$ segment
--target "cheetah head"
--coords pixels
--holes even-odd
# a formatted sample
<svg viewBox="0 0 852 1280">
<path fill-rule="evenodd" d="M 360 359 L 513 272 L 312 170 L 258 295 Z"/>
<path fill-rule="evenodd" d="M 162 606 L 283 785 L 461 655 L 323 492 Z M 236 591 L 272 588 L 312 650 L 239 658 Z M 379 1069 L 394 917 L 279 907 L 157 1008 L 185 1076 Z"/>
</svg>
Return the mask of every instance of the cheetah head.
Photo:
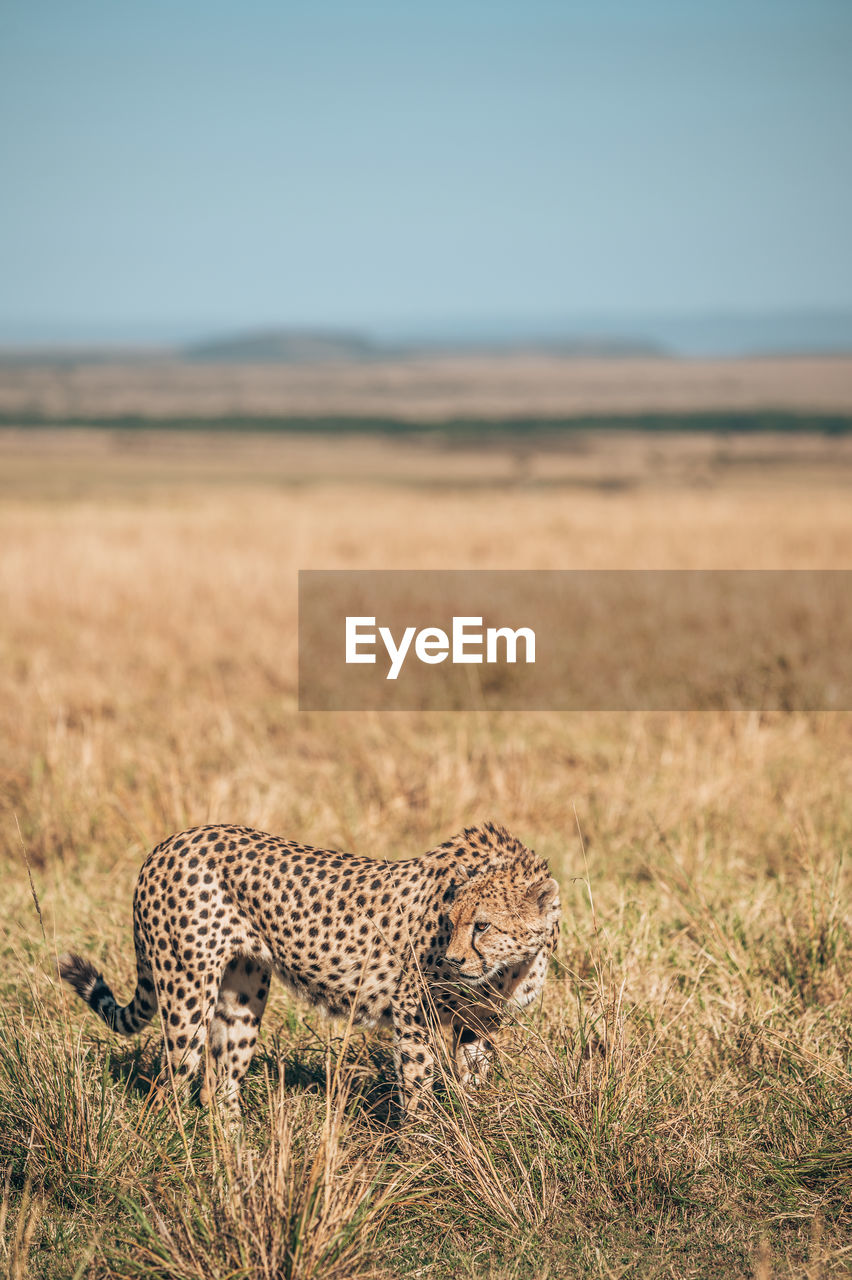
<svg viewBox="0 0 852 1280">
<path fill-rule="evenodd" d="M 560 910 L 557 881 L 546 874 L 534 880 L 520 880 L 516 868 L 502 868 L 470 879 L 458 890 L 449 914 L 452 932 L 444 959 L 455 971 L 454 976 L 473 984 L 485 982 L 499 971 L 531 959 L 547 942 Z"/>
</svg>

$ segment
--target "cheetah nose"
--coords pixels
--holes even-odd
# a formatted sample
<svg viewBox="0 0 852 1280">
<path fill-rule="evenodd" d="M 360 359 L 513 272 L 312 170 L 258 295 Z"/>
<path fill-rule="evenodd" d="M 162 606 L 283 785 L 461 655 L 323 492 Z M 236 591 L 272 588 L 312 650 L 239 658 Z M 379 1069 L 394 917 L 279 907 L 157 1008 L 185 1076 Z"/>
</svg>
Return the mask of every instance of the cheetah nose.
<svg viewBox="0 0 852 1280">
<path fill-rule="evenodd" d="M 457 968 L 460 968 L 462 964 L 462 958 L 454 956 L 447 954 L 445 956 L 446 961 Z"/>
</svg>

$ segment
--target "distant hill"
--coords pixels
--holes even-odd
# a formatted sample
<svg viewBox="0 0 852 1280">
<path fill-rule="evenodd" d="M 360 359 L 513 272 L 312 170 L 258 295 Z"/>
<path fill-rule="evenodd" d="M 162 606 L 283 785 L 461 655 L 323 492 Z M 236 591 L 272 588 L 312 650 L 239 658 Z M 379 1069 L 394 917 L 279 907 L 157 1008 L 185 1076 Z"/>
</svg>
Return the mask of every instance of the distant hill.
<svg viewBox="0 0 852 1280">
<path fill-rule="evenodd" d="M 455 355 L 547 354 L 568 357 L 647 357 L 667 354 L 663 345 L 655 341 L 609 336 L 527 339 L 473 339 L 412 341 L 402 344 L 373 339 L 360 333 L 343 331 L 271 329 L 219 337 L 186 345 L 176 351 L 177 358 L 192 362 L 303 364 L 330 362 L 350 362 Z"/>
<path fill-rule="evenodd" d="M 389 347 L 375 342 L 359 333 L 342 331 L 270 329 L 213 338 L 183 346 L 177 353 L 180 358 L 190 361 L 222 363 L 274 363 L 297 364 L 386 359 L 396 353 Z"/>
<path fill-rule="evenodd" d="M 5 339 L 0 324 L 0 366 L 173 363 L 286 366 L 386 362 L 448 357 L 498 358 L 521 355 L 541 355 L 567 359 L 609 359 L 669 357 L 723 359 L 761 356 L 830 355 L 852 353 L 852 310 L 816 311 L 572 316 L 535 324 L 489 322 L 403 331 L 289 326 L 258 327 L 198 337 L 189 329 L 179 337 L 159 343 L 121 339 L 13 342 Z"/>
<path fill-rule="evenodd" d="M 396 326 L 353 328 L 287 322 L 208 332 L 188 326 L 159 332 L 153 324 L 136 332 L 127 324 L 75 330 L 72 326 L 14 324 L 0 309 L 0 366 L 29 365 L 131 364 L 157 362 L 287 365 L 408 360 L 420 357 L 542 355 L 566 358 L 640 358 L 662 356 L 717 359 L 799 355 L 835 355 L 852 353 L 852 308 L 640 313 L 572 313 L 522 321 L 486 315 L 475 320 Z"/>
</svg>

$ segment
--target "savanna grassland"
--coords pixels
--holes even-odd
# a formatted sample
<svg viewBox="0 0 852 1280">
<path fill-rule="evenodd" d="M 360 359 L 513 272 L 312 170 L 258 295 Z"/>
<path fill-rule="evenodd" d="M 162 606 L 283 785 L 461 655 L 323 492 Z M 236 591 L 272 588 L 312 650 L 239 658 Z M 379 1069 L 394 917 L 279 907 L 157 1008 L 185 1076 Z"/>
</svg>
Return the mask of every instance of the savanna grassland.
<svg viewBox="0 0 852 1280">
<path fill-rule="evenodd" d="M 840 1276 L 852 1269 L 852 909 L 852 714 L 300 713 L 296 709 L 296 572 L 299 568 L 852 567 L 848 445 L 844 440 L 584 439 L 556 452 L 357 441 L 21 431 L 0 439 L 0 1018 L 0 1272 L 19 1277 L 285 1278 L 372 1276 L 512 1280 L 567 1277 Z M 54 956 L 69 947 L 92 957 L 124 999 L 132 989 L 131 895 L 144 853 L 170 831 L 220 819 L 383 857 L 417 854 L 479 819 L 498 819 L 548 859 L 563 888 L 563 937 L 541 1007 L 505 1033 L 495 1079 L 470 1101 L 447 1078 L 431 1122 L 400 1133 L 388 1106 L 392 1072 L 388 1034 L 353 1031 L 275 993 L 245 1092 L 245 1141 L 235 1146 L 195 1103 L 154 1111 L 145 1084 L 156 1067 L 156 1031 L 122 1043 L 57 985 Z"/>
</svg>

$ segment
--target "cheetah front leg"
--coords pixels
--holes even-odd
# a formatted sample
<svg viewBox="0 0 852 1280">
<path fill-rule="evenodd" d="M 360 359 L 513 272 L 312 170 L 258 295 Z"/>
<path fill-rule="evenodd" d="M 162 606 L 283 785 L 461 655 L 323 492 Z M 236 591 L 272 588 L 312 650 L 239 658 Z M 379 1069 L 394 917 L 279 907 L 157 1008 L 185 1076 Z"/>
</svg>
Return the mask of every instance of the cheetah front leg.
<svg viewBox="0 0 852 1280">
<path fill-rule="evenodd" d="M 429 1107 L 434 1074 L 434 1055 L 430 1041 L 430 1034 L 426 1016 L 419 1000 L 400 1001 L 394 1008 L 393 1015 L 394 1035 L 394 1058 L 400 1105 L 404 1122 L 408 1121 L 425 1112 Z"/>
<path fill-rule="evenodd" d="M 491 1036 L 480 1029 L 474 1029 L 468 1026 L 456 1025 L 453 1030 L 453 1040 L 454 1058 L 460 1083 L 466 1088 L 477 1088 L 484 1084 L 490 1071 L 494 1049 L 494 1042 Z"/>
</svg>

